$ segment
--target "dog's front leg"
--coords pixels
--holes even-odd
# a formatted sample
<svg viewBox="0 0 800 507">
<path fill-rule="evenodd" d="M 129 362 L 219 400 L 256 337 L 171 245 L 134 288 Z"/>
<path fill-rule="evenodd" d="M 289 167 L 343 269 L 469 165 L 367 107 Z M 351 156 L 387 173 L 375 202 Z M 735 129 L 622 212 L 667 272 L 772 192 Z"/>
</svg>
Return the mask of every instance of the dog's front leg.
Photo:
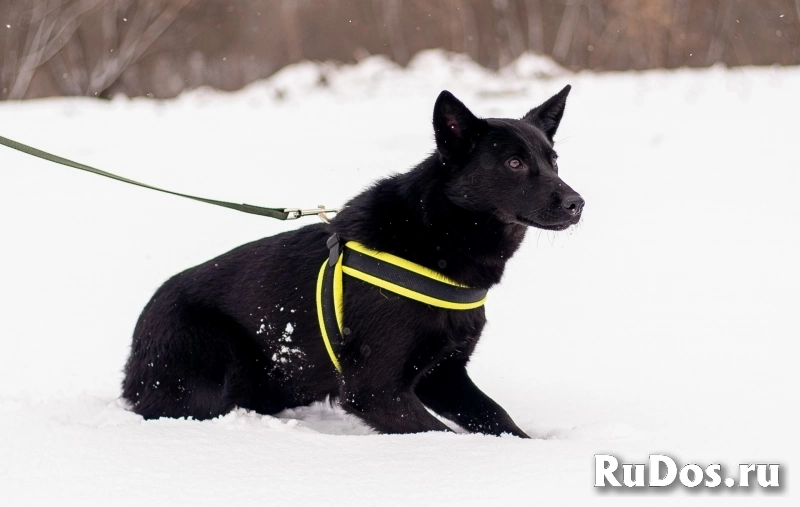
<svg viewBox="0 0 800 507">
<path fill-rule="evenodd" d="M 443 423 L 428 412 L 423 404 L 413 392 L 393 392 L 389 389 L 343 389 L 341 394 L 340 403 L 345 410 L 361 419 L 373 428 L 382 433 L 392 434 L 415 433 L 434 431 L 452 431 Z"/>
<path fill-rule="evenodd" d="M 495 435 L 507 433 L 523 438 L 530 438 L 513 421 L 504 409 L 478 388 L 469 377 L 466 370 L 466 361 L 459 358 L 451 358 L 438 365 L 421 378 L 416 389 L 417 395 L 424 404 L 439 415 L 455 422 L 469 431 Z"/>
</svg>

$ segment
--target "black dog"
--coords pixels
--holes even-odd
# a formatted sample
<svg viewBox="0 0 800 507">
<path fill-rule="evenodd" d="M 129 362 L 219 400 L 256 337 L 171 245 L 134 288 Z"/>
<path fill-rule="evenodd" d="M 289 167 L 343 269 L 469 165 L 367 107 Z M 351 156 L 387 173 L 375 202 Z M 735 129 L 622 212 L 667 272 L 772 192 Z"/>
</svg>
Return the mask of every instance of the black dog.
<svg viewBox="0 0 800 507">
<path fill-rule="evenodd" d="M 437 151 L 411 171 L 382 180 L 350 201 L 329 225 L 320 223 L 250 243 L 173 277 L 160 288 L 146 306 L 135 329 L 122 394 L 144 418 L 173 417 L 212 418 L 239 406 L 268 414 L 330 397 L 381 433 L 405 433 L 449 429 L 424 407 L 476 433 L 525 435 L 502 408 L 473 384 L 465 369 L 486 322 L 483 306 L 465 311 L 433 307 L 352 278 L 345 280 L 344 315 L 347 336 L 339 352 L 340 373 L 334 367 L 321 337 L 315 302 L 317 275 L 329 252 L 325 242 L 333 234 L 424 266 L 466 286 L 485 290 L 500 282 L 507 261 L 519 247 L 528 226 L 562 231 L 580 220 L 584 200 L 559 178 L 553 141 L 570 90 L 569 86 L 520 119 L 479 119 L 449 92 L 443 91 L 435 103 L 433 119 Z"/>
</svg>

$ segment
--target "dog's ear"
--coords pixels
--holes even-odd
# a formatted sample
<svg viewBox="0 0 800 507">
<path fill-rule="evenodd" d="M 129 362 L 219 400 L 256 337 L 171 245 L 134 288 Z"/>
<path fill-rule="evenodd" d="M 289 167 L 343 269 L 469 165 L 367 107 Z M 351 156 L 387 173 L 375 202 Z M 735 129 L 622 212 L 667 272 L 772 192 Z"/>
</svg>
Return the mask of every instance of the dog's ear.
<svg viewBox="0 0 800 507">
<path fill-rule="evenodd" d="M 552 143 L 556 132 L 563 116 L 567 97 L 571 89 L 569 84 L 558 93 L 539 106 L 528 112 L 522 119 L 527 121 L 543 131 Z"/>
<path fill-rule="evenodd" d="M 474 147 L 478 138 L 486 128 L 486 121 L 478 118 L 461 102 L 451 93 L 445 90 L 441 92 L 434 106 L 433 123 L 437 148 L 440 154 L 445 158 L 455 159 L 464 158 Z"/>
</svg>

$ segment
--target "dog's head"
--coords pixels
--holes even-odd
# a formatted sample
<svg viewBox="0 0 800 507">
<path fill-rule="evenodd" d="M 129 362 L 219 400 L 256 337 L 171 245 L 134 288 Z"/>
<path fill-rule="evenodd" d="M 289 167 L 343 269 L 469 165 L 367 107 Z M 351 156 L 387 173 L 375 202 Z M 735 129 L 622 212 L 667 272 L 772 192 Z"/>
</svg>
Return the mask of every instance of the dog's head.
<svg viewBox="0 0 800 507">
<path fill-rule="evenodd" d="M 448 174 L 445 190 L 447 197 L 456 204 L 467 209 L 490 212 L 505 223 L 527 225 L 549 230 L 562 230 L 579 222 L 585 201 L 559 177 L 556 152 L 553 147 L 553 139 L 562 118 L 570 85 L 528 113 L 521 120 L 492 118 L 478 119 L 467 107 L 448 91 L 444 91 L 439 95 L 434 108 L 433 121 L 438 152 Z"/>
</svg>

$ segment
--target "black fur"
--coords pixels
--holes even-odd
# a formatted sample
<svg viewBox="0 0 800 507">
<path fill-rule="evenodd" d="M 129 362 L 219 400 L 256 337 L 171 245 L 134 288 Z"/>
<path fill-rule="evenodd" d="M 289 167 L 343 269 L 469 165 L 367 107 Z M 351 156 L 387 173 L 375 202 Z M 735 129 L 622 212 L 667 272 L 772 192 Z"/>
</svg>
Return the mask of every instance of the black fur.
<svg viewBox="0 0 800 507">
<path fill-rule="evenodd" d="M 518 248 L 529 225 L 558 231 L 578 222 L 584 201 L 558 177 L 552 140 L 562 116 L 569 86 L 521 119 L 478 119 L 449 92 L 441 92 L 433 111 L 437 151 L 411 171 L 382 180 L 350 201 L 330 225 L 317 224 L 250 243 L 173 277 L 157 291 L 139 318 L 125 372 L 123 394 L 135 411 L 147 418 L 192 416 L 197 419 L 213 418 L 238 406 L 269 414 L 329 397 L 382 433 L 407 433 L 448 429 L 425 406 L 471 431 L 493 434 L 509 433 L 526 438 L 505 411 L 472 383 L 465 368 L 486 323 L 484 307 L 462 312 L 430 307 L 345 276 L 345 342 L 341 351 L 342 375 L 336 372 L 326 352 L 319 331 L 314 299 L 317 272 L 327 256 L 326 239 L 335 231 L 344 241 L 354 240 L 429 267 L 461 283 L 478 288 L 490 288 L 501 280 L 505 264 Z"/>
</svg>

